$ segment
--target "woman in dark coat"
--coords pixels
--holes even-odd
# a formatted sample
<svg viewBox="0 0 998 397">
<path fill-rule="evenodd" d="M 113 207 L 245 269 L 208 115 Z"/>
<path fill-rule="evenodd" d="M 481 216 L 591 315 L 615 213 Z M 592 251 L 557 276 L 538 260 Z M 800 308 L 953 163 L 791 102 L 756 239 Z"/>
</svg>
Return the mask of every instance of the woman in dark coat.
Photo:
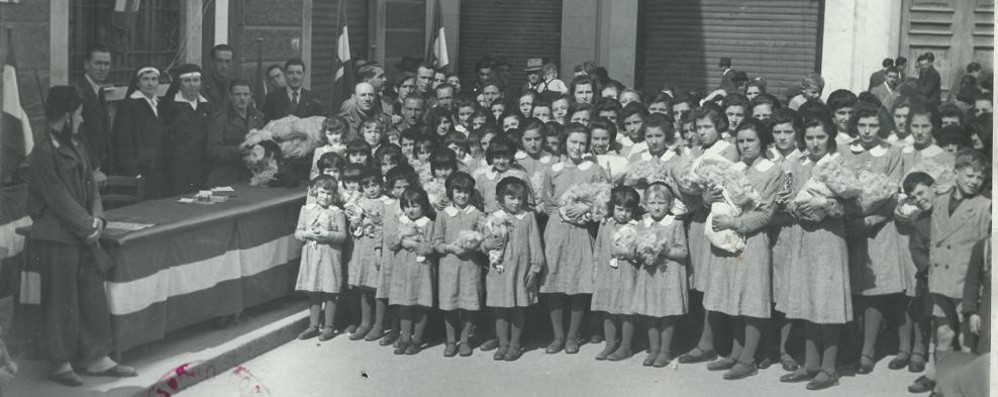
<svg viewBox="0 0 998 397">
<path fill-rule="evenodd" d="M 105 225 L 99 192 L 86 148 L 77 138 L 82 118 L 82 101 L 75 87 L 57 86 L 50 89 L 45 106 L 49 134 L 35 148 L 29 158 L 30 169 L 28 211 L 33 223 L 29 236 L 29 257 L 41 275 L 42 324 L 39 347 L 44 357 L 54 365 L 50 378 L 59 383 L 70 386 L 79 386 L 84 383 L 70 363 L 79 363 L 78 369 L 86 375 L 124 377 L 136 375 L 134 369 L 119 365 L 108 357 L 112 337 L 109 311 L 103 278 L 93 254 Z"/>
<path fill-rule="evenodd" d="M 212 104 L 199 94 L 201 87 L 201 67 L 193 64 L 186 64 L 178 67 L 175 78 L 160 105 L 160 112 L 164 121 L 168 191 L 169 195 L 188 194 L 204 188 L 209 170 L 205 150 L 205 144 L 209 119 L 213 111 Z"/>
<path fill-rule="evenodd" d="M 165 175 L 164 126 L 159 110 L 159 98 L 155 96 L 159 83 L 159 71 L 152 67 L 142 67 L 134 74 L 132 82 L 126 94 L 126 98 L 120 102 L 112 130 L 114 169 L 114 175 L 139 176 L 144 180 L 144 199 L 152 199 L 162 197 L 166 186 Z"/>
</svg>

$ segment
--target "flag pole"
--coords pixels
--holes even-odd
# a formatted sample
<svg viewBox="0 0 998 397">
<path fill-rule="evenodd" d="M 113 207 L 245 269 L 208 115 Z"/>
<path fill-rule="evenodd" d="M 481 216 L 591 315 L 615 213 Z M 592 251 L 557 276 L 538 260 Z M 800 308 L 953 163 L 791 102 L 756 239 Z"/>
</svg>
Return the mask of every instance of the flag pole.
<svg viewBox="0 0 998 397">
<path fill-rule="evenodd" d="M 256 47 L 256 72 L 257 78 L 255 79 L 258 86 L 257 95 L 259 103 L 257 105 L 258 109 L 262 106 L 265 96 L 266 86 L 265 77 L 263 69 L 263 63 L 262 44 L 264 39 L 261 37 L 257 37 L 255 41 Z"/>
</svg>

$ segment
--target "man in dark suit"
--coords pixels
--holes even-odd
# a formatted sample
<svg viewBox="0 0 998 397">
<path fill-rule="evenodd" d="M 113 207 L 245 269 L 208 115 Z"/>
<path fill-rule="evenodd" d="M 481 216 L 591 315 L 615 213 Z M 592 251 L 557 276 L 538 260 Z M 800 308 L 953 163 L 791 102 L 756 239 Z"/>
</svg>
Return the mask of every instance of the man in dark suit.
<svg viewBox="0 0 998 397">
<path fill-rule="evenodd" d="M 726 95 L 730 95 L 738 92 L 736 84 L 734 80 L 736 72 L 732 67 L 732 62 L 730 57 L 722 57 L 719 62 L 719 67 L 722 68 L 722 72 L 721 81 L 718 89 L 725 91 Z"/>
<path fill-rule="evenodd" d="M 868 91 L 872 91 L 876 87 L 880 86 L 886 79 L 887 70 L 894 66 L 894 60 L 890 58 L 885 58 L 882 62 L 882 69 L 875 72 L 870 76 L 869 82 Z"/>
<path fill-rule="evenodd" d="M 285 90 L 279 90 L 271 91 L 265 98 L 263 110 L 266 122 L 292 115 L 302 118 L 324 114 L 319 103 L 310 91 L 302 87 L 305 70 L 305 66 L 302 60 L 296 58 L 285 62 L 285 78 L 287 86 Z"/>
<path fill-rule="evenodd" d="M 934 61 L 934 55 L 931 51 L 917 57 L 917 66 L 919 71 L 918 84 L 919 89 L 925 100 L 927 105 L 934 109 L 938 108 L 941 102 L 940 92 L 941 90 L 941 77 L 935 69 L 933 65 Z"/>
<path fill-rule="evenodd" d="M 84 76 L 80 79 L 75 84 L 83 99 L 83 120 L 80 137 L 88 151 L 95 177 L 101 186 L 106 180 L 104 172 L 110 163 L 109 157 L 111 150 L 110 118 L 107 104 L 102 86 L 105 82 L 111 68 L 111 51 L 106 47 L 99 45 L 92 48 L 84 56 Z"/>
</svg>

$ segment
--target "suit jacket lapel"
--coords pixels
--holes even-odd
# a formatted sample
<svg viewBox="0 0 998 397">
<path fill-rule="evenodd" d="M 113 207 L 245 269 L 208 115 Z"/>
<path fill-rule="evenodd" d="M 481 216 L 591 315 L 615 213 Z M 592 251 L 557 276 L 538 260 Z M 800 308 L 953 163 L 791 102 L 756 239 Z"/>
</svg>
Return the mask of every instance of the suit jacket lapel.
<svg viewBox="0 0 998 397">
<path fill-rule="evenodd" d="M 973 205 L 972 202 L 975 198 L 964 199 L 958 206 L 951 216 L 949 213 L 949 209 L 948 207 L 952 199 L 952 196 L 948 196 L 946 200 L 946 207 L 942 208 L 947 219 L 946 223 L 946 227 L 941 234 L 938 241 L 942 241 L 952 235 L 958 228 L 962 222 L 966 221 L 972 210 Z"/>
</svg>

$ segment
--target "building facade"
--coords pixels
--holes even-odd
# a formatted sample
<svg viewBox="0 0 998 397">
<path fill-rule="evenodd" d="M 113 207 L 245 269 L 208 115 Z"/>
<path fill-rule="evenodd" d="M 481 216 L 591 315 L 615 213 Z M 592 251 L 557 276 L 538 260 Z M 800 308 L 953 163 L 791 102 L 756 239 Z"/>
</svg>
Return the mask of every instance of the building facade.
<svg viewBox="0 0 998 397">
<path fill-rule="evenodd" d="M 569 80 L 574 66 L 590 59 L 607 68 L 612 78 L 647 92 L 657 91 L 665 84 L 707 91 L 717 86 L 720 78 L 719 57 L 731 57 L 735 69 L 766 77 L 772 92 L 781 92 L 808 73 L 818 72 L 825 78 L 827 87 L 861 91 L 884 57 L 907 56 L 912 69 L 918 54 L 933 50 L 945 92 L 958 79 L 967 63 L 976 61 L 991 71 L 993 59 L 994 0 L 777 0 L 441 0 L 452 69 L 471 82 L 475 63 L 485 55 L 500 56 L 518 73 L 529 59 L 538 56 L 559 65 L 563 79 Z M 98 41 L 112 46 L 115 58 L 111 79 L 114 84 L 125 85 L 132 70 L 144 63 L 163 69 L 185 63 L 205 63 L 215 43 L 229 43 L 236 49 L 237 76 L 259 82 L 262 68 L 299 56 L 309 65 L 305 82 L 323 101 L 331 98 L 338 0 L 140 0 L 137 11 L 115 15 L 116 0 L 19 1 L 0 0 L 0 35 L 12 34 L 19 67 L 22 102 L 35 121 L 41 121 L 41 92 L 50 85 L 63 84 L 82 74 L 82 60 L 85 50 Z M 383 63 L 391 79 L 395 64 L 405 56 L 422 57 L 431 28 L 433 0 L 344 0 L 353 56 Z M 521 85 L 522 74 L 512 72 L 512 84 Z"/>
</svg>

